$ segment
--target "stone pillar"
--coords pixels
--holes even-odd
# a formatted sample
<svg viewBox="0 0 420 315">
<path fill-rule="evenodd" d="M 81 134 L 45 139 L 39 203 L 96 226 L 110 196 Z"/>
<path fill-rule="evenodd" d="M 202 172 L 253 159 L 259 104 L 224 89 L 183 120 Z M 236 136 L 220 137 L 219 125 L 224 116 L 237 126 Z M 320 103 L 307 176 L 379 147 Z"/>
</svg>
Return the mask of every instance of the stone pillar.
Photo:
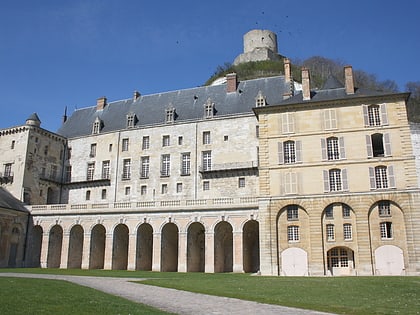
<svg viewBox="0 0 420 315">
<path fill-rule="evenodd" d="M 104 264 L 104 269 L 107 270 L 111 270 L 112 268 L 113 247 L 113 232 L 109 232 L 111 233 L 106 233 L 105 242 Z"/>
<path fill-rule="evenodd" d="M 276 225 L 276 214 L 271 215 L 270 203 L 269 199 L 259 200 L 260 236 L 260 270 L 262 275 L 266 275 L 277 276 L 279 273 L 279 269 L 277 257 L 277 245 L 275 229 Z"/>
<path fill-rule="evenodd" d="M 188 240 L 187 236 L 187 232 L 179 232 L 178 235 L 179 235 L 178 246 L 178 272 L 187 272 L 187 244 Z"/>
<path fill-rule="evenodd" d="M 60 268 L 62 269 L 66 269 L 68 264 L 68 260 L 69 244 L 70 233 L 68 232 L 63 232 L 63 237 L 62 241 L 61 254 Z"/>
<path fill-rule="evenodd" d="M 243 267 L 243 248 L 242 231 L 233 232 L 233 272 L 239 273 L 243 273 L 244 272 Z"/>
<path fill-rule="evenodd" d="M 153 254 L 152 263 L 152 271 L 160 271 L 161 263 L 161 232 L 157 232 L 153 233 L 153 251 L 152 256 Z"/>
<path fill-rule="evenodd" d="M 136 268 L 136 249 L 137 233 L 130 233 L 129 235 L 128 254 L 128 264 L 127 269 L 130 270 L 135 270 Z"/>
<path fill-rule="evenodd" d="M 81 268 L 84 269 L 89 269 L 90 259 L 90 254 L 91 238 L 91 233 L 84 233 L 83 245 L 82 260 L 82 264 Z"/>
<path fill-rule="evenodd" d="M 41 249 L 40 262 L 41 268 L 47 268 L 48 251 L 49 239 L 49 232 L 44 232 L 42 238 L 42 244 Z"/>
<path fill-rule="evenodd" d="M 214 273 L 214 233 L 213 231 L 211 232 L 206 232 L 205 235 L 205 272 L 208 273 Z"/>
</svg>

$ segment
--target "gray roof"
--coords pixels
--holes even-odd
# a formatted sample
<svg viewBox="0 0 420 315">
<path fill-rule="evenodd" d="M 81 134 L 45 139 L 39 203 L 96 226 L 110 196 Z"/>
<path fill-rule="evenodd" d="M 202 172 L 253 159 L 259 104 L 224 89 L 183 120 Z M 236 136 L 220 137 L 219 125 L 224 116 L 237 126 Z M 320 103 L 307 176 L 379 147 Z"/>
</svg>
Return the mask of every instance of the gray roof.
<svg viewBox="0 0 420 315">
<path fill-rule="evenodd" d="M 19 200 L 17 199 L 5 189 L 1 187 L 0 188 L 0 208 L 14 210 L 22 212 L 26 212 L 29 213 L 29 211 L 25 208 L 23 203 Z"/>
<path fill-rule="evenodd" d="M 215 117 L 247 113 L 252 113 L 252 108 L 257 104 L 255 100 L 260 90 L 265 97 L 267 104 L 279 104 L 283 99 L 283 94 L 288 92 L 290 86 L 285 83 L 284 76 L 276 76 L 239 82 L 236 92 L 226 93 L 226 85 L 207 86 L 142 96 L 136 100 L 130 99 L 108 103 L 103 110 L 97 110 L 95 106 L 76 110 L 59 129 L 57 133 L 68 138 L 91 135 L 93 124 L 97 118 L 101 119 L 103 126 L 100 133 L 126 129 L 127 119 L 127 114 L 134 113 L 137 118 L 136 127 L 138 128 L 165 123 L 165 110 L 171 106 L 176 109 L 176 122 L 199 120 L 203 119 L 204 113 L 204 105 L 209 98 L 214 104 Z"/>
<path fill-rule="evenodd" d="M 32 120 L 36 121 L 41 122 L 37 114 L 38 113 L 33 113 L 26 119 L 28 120 Z"/>
</svg>

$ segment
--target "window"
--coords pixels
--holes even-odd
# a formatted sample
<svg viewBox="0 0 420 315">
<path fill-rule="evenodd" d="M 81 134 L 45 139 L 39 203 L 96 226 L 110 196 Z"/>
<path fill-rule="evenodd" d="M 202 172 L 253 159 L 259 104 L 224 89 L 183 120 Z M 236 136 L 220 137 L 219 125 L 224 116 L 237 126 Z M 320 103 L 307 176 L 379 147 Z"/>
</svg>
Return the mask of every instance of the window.
<svg viewBox="0 0 420 315">
<path fill-rule="evenodd" d="M 210 190 L 210 182 L 208 181 L 203 181 L 203 190 L 206 191 Z"/>
<path fill-rule="evenodd" d="M 184 137 L 180 136 L 178 138 L 178 145 L 182 145 L 183 143 L 183 138 Z"/>
<path fill-rule="evenodd" d="M 102 200 L 106 199 L 107 190 L 106 189 L 102 189 L 101 194 L 101 198 Z"/>
<path fill-rule="evenodd" d="M 289 242 L 295 242 L 299 241 L 299 226 L 288 226 L 287 229 L 287 237 Z"/>
<path fill-rule="evenodd" d="M 109 144 L 109 152 L 112 152 L 112 149 L 113 145 L 111 144 Z"/>
<path fill-rule="evenodd" d="M 259 127 L 257 124 L 255 132 L 256 138 L 259 138 Z"/>
<path fill-rule="evenodd" d="M 334 225 L 332 224 L 327 224 L 326 227 L 326 233 L 327 241 L 333 241 L 335 240 L 335 236 Z"/>
<path fill-rule="evenodd" d="M 224 135 L 224 141 L 228 141 L 228 135 Z"/>
<path fill-rule="evenodd" d="M 161 158 L 161 176 L 169 176 L 170 174 L 170 155 L 168 154 L 163 154 Z"/>
<path fill-rule="evenodd" d="M 343 248 L 334 248 L 327 252 L 328 268 L 339 267 L 349 267 L 349 255 L 347 249 Z"/>
<path fill-rule="evenodd" d="M 146 185 L 142 185 L 140 188 L 140 192 L 142 196 L 146 195 L 147 193 L 147 187 Z"/>
<path fill-rule="evenodd" d="M 170 146 L 170 136 L 168 135 L 164 135 L 162 138 L 162 145 L 163 147 Z"/>
<path fill-rule="evenodd" d="M 343 234 L 344 240 L 351 240 L 352 238 L 352 225 L 347 223 L 345 224 L 343 224 Z"/>
<path fill-rule="evenodd" d="M 140 173 L 140 177 L 143 178 L 147 178 L 149 177 L 150 161 L 149 156 L 143 156 L 145 157 L 141 157 Z"/>
<path fill-rule="evenodd" d="M 279 164 L 292 164 L 297 162 L 301 162 L 301 141 L 294 141 L 288 140 L 290 141 L 280 142 L 278 144 L 278 154 Z"/>
<path fill-rule="evenodd" d="M 282 133 L 294 133 L 294 117 L 293 113 L 282 113 L 281 119 L 282 129 Z"/>
<path fill-rule="evenodd" d="M 327 154 L 328 160 L 337 160 L 339 159 L 339 155 L 338 138 L 334 137 L 329 137 L 331 138 L 327 138 Z"/>
<path fill-rule="evenodd" d="M 170 107 L 166 109 L 165 114 L 166 112 L 165 119 L 166 123 L 173 123 L 175 119 L 175 107 L 174 109 L 171 105 Z"/>
<path fill-rule="evenodd" d="M 96 150 L 97 146 L 96 143 L 92 143 L 94 144 L 91 144 L 90 148 L 90 152 L 89 156 L 91 157 L 95 157 L 96 155 Z"/>
<path fill-rule="evenodd" d="M 238 187 L 240 188 L 244 188 L 245 186 L 245 178 L 241 177 L 238 179 Z"/>
<path fill-rule="evenodd" d="M 327 130 L 336 129 L 337 127 L 336 109 L 327 109 L 323 111 L 323 115 L 324 129 Z"/>
<path fill-rule="evenodd" d="M 130 186 L 126 186 L 125 189 L 125 195 L 130 195 L 131 193 L 131 187 Z"/>
<path fill-rule="evenodd" d="M 368 118 L 369 126 L 380 126 L 381 124 L 379 109 L 379 106 L 377 105 L 370 105 L 372 106 L 368 106 Z"/>
<path fill-rule="evenodd" d="M 8 177 L 12 176 L 12 163 L 6 163 L 4 166 L 4 177 Z M 44 176 L 45 174 L 45 167 L 44 169 Z"/>
<path fill-rule="evenodd" d="M 342 214 L 343 218 L 349 218 L 351 215 L 351 211 L 350 207 L 346 205 L 342 205 Z"/>
<path fill-rule="evenodd" d="M 375 188 L 380 189 L 388 188 L 388 184 L 387 167 L 385 166 L 378 166 L 374 168 L 374 180 Z"/>
<path fill-rule="evenodd" d="M 90 162 L 92 163 L 88 163 L 87 170 L 87 180 L 90 181 L 94 179 L 95 162 Z"/>
<path fill-rule="evenodd" d="M 123 169 L 122 180 L 129 180 L 131 177 L 131 159 L 124 159 L 123 162 Z"/>
<path fill-rule="evenodd" d="M 136 121 L 136 117 L 134 113 L 129 113 L 127 116 L 127 128 L 133 128 L 135 125 Z"/>
<path fill-rule="evenodd" d="M 150 140 L 149 136 L 143 136 L 142 141 L 142 150 L 145 150 L 150 148 Z"/>
<path fill-rule="evenodd" d="M 203 134 L 203 144 L 210 144 L 211 142 L 210 131 L 204 131 Z"/>
<path fill-rule="evenodd" d="M 214 103 L 211 101 L 210 97 L 204 105 L 204 118 L 212 118 L 214 114 Z"/>
<path fill-rule="evenodd" d="M 391 148 L 390 135 L 387 133 L 383 134 L 379 133 L 377 133 L 370 135 L 366 135 L 366 140 L 367 154 L 369 158 L 372 157 L 379 157 L 390 156 L 391 154 Z"/>
<path fill-rule="evenodd" d="M 381 222 L 380 225 L 380 234 L 382 239 L 390 239 L 393 237 L 392 230 L 392 222 Z"/>
<path fill-rule="evenodd" d="M 50 179 L 55 180 L 57 177 L 57 166 L 55 165 L 51 165 L 50 174 Z"/>
<path fill-rule="evenodd" d="M 202 154 L 202 162 L 203 168 L 202 166 L 203 171 L 210 171 L 211 169 L 211 162 L 212 164 L 211 157 L 211 151 L 204 151 Z"/>
<path fill-rule="evenodd" d="M 108 159 L 107 161 L 103 161 L 102 164 L 102 179 L 110 179 L 110 162 Z"/>
<path fill-rule="evenodd" d="M 286 194 L 296 194 L 298 191 L 298 173 L 294 172 L 286 172 L 284 175 L 284 186 L 283 186 L 285 195 Z"/>
<path fill-rule="evenodd" d="M 65 182 L 67 183 L 71 182 L 72 171 L 72 167 L 70 166 L 66 166 L 65 171 Z"/>
<path fill-rule="evenodd" d="M 100 130 L 101 124 L 100 120 L 97 118 L 94 122 L 92 128 L 92 134 L 99 134 Z"/>
<path fill-rule="evenodd" d="M 328 171 L 324 171 L 324 187 L 325 191 L 331 191 L 329 192 L 346 190 L 348 189 L 347 184 L 347 174 L 345 169 L 342 170 L 338 169 L 332 169 Z"/>
<path fill-rule="evenodd" d="M 383 217 L 387 216 L 391 216 L 390 202 L 388 201 L 380 201 L 378 204 L 378 208 L 379 216 Z"/>
<path fill-rule="evenodd" d="M 289 221 L 293 221 L 298 220 L 298 206 L 292 205 L 291 205 L 287 207 L 287 220 Z"/>
<path fill-rule="evenodd" d="M 129 149 L 129 140 L 128 138 L 124 138 L 123 140 L 122 138 L 122 151 L 128 151 Z"/>
<path fill-rule="evenodd" d="M 85 196 L 85 200 L 89 201 L 91 196 L 91 191 L 89 190 L 87 190 Z"/>
<path fill-rule="evenodd" d="M 190 161 L 190 153 L 182 153 L 181 156 L 181 175 L 185 176 L 186 175 L 190 175 L 191 168 Z"/>
<path fill-rule="evenodd" d="M 177 183 L 176 186 L 176 191 L 177 193 L 181 193 L 182 191 L 183 186 L 182 183 Z"/>
<path fill-rule="evenodd" d="M 334 216 L 334 209 L 333 205 L 328 206 L 325 210 L 325 217 L 328 219 L 332 219 Z"/>
<path fill-rule="evenodd" d="M 44 148 L 44 155 L 48 155 L 48 152 L 49 148 L 47 144 Z"/>
<path fill-rule="evenodd" d="M 387 105 L 383 104 L 378 105 L 374 104 L 372 105 L 365 105 L 363 106 L 363 110 L 364 122 L 366 127 L 373 127 L 377 126 L 386 125 L 388 124 L 388 120 L 386 106 Z"/>
<path fill-rule="evenodd" d="M 15 147 L 15 141 L 14 139 L 11 143 L 11 149 L 14 149 Z"/>
<path fill-rule="evenodd" d="M 161 187 L 161 194 L 167 194 L 168 192 L 168 185 L 166 184 L 162 184 Z"/>
<path fill-rule="evenodd" d="M 266 105 L 266 100 L 265 95 L 264 97 L 261 91 L 259 91 L 257 96 L 255 100 L 256 100 L 256 107 L 261 107 Z"/>
</svg>

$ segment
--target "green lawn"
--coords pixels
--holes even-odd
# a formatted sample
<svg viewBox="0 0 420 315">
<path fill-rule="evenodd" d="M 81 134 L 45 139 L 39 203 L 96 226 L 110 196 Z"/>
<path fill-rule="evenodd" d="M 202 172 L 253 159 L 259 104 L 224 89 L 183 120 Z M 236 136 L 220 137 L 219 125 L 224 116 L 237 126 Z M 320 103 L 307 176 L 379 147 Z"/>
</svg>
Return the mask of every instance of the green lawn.
<svg viewBox="0 0 420 315">
<path fill-rule="evenodd" d="M 83 275 L 98 276 L 129 277 L 147 278 L 142 284 L 147 284 L 221 296 L 232 297 L 266 303 L 344 314 L 420 314 L 420 277 L 265 277 L 251 276 L 247 274 L 214 274 L 192 273 L 168 273 L 121 271 L 40 269 L 0 269 L 0 272 L 14 271 L 21 272 Z"/>
</svg>

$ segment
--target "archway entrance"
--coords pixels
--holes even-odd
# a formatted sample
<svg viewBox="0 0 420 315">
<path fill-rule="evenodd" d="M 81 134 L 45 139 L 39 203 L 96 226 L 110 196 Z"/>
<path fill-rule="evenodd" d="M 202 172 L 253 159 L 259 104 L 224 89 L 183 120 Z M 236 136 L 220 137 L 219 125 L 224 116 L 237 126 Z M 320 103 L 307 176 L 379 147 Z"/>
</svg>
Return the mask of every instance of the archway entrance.
<svg viewBox="0 0 420 315">
<path fill-rule="evenodd" d="M 104 262 L 105 240 L 105 235 L 106 231 L 103 225 L 97 224 L 92 230 L 91 235 L 90 254 L 89 265 L 89 269 L 104 269 Z"/>
<path fill-rule="evenodd" d="M 380 275 L 404 275 L 404 260 L 403 251 L 399 247 L 392 245 L 383 245 L 375 250 L 375 274 Z"/>
<path fill-rule="evenodd" d="M 233 272 L 233 230 L 231 225 L 227 221 L 222 221 L 216 225 L 215 229 L 214 244 L 214 272 Z"/>
<path fill-rule="evenodd" d="M 60 225 L 56 225 L 51 228 L 49 235 L 48 253 L 47 258 L 47 268 L 58 268 L 60 267 L 61 257 L 62 243 L 63 235 L 63 230 Z"/>
<path fill-rule="evenodd" d="M 354 255 L 352 250 L 348 248 L 344 247 L 334 247 L 327 252 L 327 268 L 330 274 L 339 276 L 342 275 L 351 275 L 354 268 Z"/>
<path fill-rule="evenodd" d="M 152 263 L 153 241 L 153 229 L 150 224 L 144 223 L 139 227 L 137 231 L 136 260 L 136 270 L 143 270 L 152 271 Z"/>
<path fill-rule="evenodd" d="M 41 260 L 42 239 L 43 235 L 43 230 L 41 226 L 38 225 L 33 227 L 31 235 L 31 241 L 30 245 L 29 256 L 31 260 L 29 264 L 28 263 L 28 267 L 34 267 L 36 268 L 41 266 L 40 262 Z"/>
<path fill-rule="evenodd" d="M 68 259 L 68 264 L 67 268 L 74 268 L 79 269 L 81 268 L 83 247 L 84 233 L 82 226 L 78 225 L 74 225 L 76 226 L 73 226 L 70 232 L 69 244 Z"/>
<path fill-rule="evenodd" d="M 173 223 L 168 223 L 162 228 L 161 247 L 161 271 L 165 272 L 176 272 L 178 269 L 178 227 Z"/>
<path fill-rule="evenodd" d="M 258 272 L 260 263 L 259 254 L 259 224 L 256 220 L 251 220 L 246 223 L 243 228 L 243 266 L 244 272 Z"/>
<path fill-rule="evenodd" d="M 187 252 L 187 272 L 204 272 L 205 264 L 205 228 L 201 223 L 195 222 L 190 225 L 188 229 Z"/>
<path fill-rule="evenodd" d="M 114 228 L 113 239 L 113 244 L 112 267 L 113 270 L 126 270 L 128 263 L 128 250 L 129 234 L 129 230 L 127 226 L 123 224 L 119 224 Z"/>
</svg>

